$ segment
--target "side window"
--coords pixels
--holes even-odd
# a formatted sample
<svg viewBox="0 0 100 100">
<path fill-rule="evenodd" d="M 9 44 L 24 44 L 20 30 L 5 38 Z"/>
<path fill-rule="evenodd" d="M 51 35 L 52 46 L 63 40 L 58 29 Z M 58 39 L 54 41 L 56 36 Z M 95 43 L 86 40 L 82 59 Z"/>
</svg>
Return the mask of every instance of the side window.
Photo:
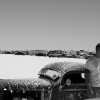
<svg viewBox="0 0 100 100">
<path fill-rule="evenodd" d="M 66 73 L 62 79 L 61 85 L 63 86 L 65 84 L 69 85 L 74 84 L 80 84 L 85 83 L 85 75 L 84 77 L 85 73 L 84 72 L 74 71 Z"/>
</svg>

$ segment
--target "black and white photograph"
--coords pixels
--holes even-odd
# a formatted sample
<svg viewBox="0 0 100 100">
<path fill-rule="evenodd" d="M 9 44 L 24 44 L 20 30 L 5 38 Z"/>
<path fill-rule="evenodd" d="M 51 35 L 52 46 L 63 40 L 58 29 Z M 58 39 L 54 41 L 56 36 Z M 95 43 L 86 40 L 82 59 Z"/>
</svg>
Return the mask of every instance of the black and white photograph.
<svg viewBox="0 0 100 100">
<path fill-rule="evenodd" d="M 0 100 L 99 100 L 100 98 L 100 0 L 0 0 Z"/>
</svg>

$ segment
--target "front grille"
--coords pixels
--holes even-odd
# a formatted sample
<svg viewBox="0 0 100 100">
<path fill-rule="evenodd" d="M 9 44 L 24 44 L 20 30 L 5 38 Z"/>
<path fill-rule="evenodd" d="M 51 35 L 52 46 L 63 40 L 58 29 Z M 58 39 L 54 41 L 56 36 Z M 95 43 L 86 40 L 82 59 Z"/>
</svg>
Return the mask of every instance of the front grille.
<svg viewBox="0 0 100 100">
<path fill-rule="evenodd" d="M 14 91 L 12 92 L 8 90 L 7 90 L 3 92 L 2 95 L 2 100 L 41 100 L 41 91 L 24 91 L 26 92 L 22 91 L 17 92 L 19 91 Z"/>
</svg>

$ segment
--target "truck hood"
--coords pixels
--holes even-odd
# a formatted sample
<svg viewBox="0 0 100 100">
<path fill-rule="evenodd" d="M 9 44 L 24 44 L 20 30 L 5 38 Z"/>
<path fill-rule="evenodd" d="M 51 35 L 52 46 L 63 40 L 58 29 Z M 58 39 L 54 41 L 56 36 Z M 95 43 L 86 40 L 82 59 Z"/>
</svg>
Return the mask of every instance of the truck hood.
<svg viewBox="0 0 100 100">
<path fill-rule="evenodd" d="M 37 78 L 38 79 L 31 78 L 29 79 L 0 79 L 0 88 L 12 90 L 16 90 L 20 91 L 21 90 L 26 90 L 24 91 L 29 90 L 34 90 L 37 89 L 35 90 L 40 89 L 44 89 L 42 90 L 46 89 L 50 89 L 52 84 L 48 81 L 43 79 Z"/>
</svg>

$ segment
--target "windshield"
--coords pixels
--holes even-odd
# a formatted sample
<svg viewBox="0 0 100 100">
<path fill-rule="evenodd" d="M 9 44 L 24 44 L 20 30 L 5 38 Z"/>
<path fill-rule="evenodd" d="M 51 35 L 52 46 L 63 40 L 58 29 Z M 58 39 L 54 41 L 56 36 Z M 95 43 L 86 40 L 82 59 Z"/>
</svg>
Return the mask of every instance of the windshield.
<svg viewBox="0 0 100 100">
<path fill-rule="evenodd" d="M 49 69 L 42 69 L 39 73 L 39 75 L 44 75 L 49 77 L 53 79 L 55 79 L 61 76 L 61 73 L 55 70 Z"/>
</svg>

